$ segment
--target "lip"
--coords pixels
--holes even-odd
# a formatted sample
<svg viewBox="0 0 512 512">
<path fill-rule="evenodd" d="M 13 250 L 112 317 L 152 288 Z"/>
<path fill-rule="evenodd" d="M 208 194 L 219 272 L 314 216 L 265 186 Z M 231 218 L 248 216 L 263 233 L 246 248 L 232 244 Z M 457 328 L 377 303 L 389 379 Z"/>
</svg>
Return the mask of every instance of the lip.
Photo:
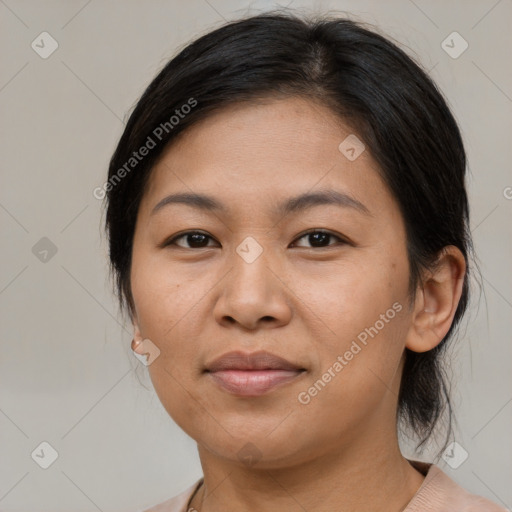
<svg viewBox="0 0 512 512">
<path fill-rule="evenodd" d="M 305 369 L 269 352 L 261 351 L 253 353 L 245 353 L 237 351 L 226 353 L 206 366 L 205 372 L 225 391 L 240 396 L 260 396 L 292 381 L 304 373 Z"/>
</svg>

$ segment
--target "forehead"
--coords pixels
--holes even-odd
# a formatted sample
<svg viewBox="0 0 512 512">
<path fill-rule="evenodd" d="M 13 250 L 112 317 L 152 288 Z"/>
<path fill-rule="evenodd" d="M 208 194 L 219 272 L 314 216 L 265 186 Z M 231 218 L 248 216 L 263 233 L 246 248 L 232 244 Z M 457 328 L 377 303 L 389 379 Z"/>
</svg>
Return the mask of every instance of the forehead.
<svg viewBox="0 0 512 512">
<path fill-rule="evenodd" d="M 183 132 L 164 152 L 152 171 L 144 199 L 147 205 L 152 207 L 166 195 L 175 192 L 204 192 L 242 205 L 264 208 L 266 204 L 275 208 L 277 198 L 296 196 L 318 188 L 335 190 L 348 193 L 362 202 L 370 202 L 378 207 L 387 201 L 393 201 L 380 176 L 377 165 L 366 148 L 356 159 L 350 160 L 339 148 L 345 140 L 353 141 L 357 134 L 325 105 L 299 97 L 281 99 L 269 98 L 255 102 L 231 105 L 205 118 Z"/>
<path fill-rule="evenodd" d="M 338 159 L 339 152 L 327 149 L 340 138 L 353 132 L 332 111 L 322 104 L 300 97 L 276 98 L 268 97 L 229 105 L 208 116 L 180 134 L 176 141 L 164 152 L 162 160 L 174 161 L 192 158 L 197 162 L 210 159 L 230 161 L 252 157 L 252 167 L 256 166 L 259 160 L 266 161 L 277 156 L 281 159 L 286 156 L 287 162 L 305 156 L 312 162 L 317 161 L 320 154 L 327 158 Z"/>
</svg>

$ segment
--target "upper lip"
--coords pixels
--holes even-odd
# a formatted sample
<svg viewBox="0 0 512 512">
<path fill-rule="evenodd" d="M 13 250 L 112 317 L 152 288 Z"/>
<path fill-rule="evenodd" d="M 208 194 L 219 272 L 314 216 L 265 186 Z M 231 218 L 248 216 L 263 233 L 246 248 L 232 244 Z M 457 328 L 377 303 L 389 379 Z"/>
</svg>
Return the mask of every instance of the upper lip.
<svg viewBox="0 0 512 512">
<path fill-rule="evenodd" d="M 226 370 L 290 370 L 292 371 L 303 370 L 305 369 L 269 352 L 261 351 L 250 353 L 246 353 L 239 351 L 232 351 L 224 354 L 206 366 L 206 371 L 210 372 L 214 372 Z"/>
</svg>

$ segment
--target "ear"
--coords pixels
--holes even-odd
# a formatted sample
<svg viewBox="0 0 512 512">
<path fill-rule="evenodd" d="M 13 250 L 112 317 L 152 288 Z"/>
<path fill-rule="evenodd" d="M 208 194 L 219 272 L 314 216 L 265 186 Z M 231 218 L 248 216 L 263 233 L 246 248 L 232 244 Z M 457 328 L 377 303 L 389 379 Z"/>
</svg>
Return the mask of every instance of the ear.
<svg viewBox="0 0 512 512">
<path fill-rule="evenodd" d="M 466 261 L 463 254 L 457 247 L 451 245 L 445 247 L 441 252 L 433 270 L 426 272 L 417 288 L 414 303 L 414 309 L 411 326 L 408 333 L 405 346 L 415 352 L 424 352 L 430 350 L 438 345 L 446 335 L 452 323 L 462 292 L 466 268 Z"/>
</svg>

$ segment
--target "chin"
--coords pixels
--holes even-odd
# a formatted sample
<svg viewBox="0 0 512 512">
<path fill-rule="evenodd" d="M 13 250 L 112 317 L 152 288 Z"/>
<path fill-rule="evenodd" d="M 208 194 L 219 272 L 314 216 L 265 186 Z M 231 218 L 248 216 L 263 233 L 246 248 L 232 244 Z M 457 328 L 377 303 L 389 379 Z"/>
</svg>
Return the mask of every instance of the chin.
<svg viewBox="0 0 512 512">
<path fill-rule="evenodd" d="M 237 463 L 241 466 L 257 470 L 271 470 L 287 468 L 304 463 L 308 458 L 309 450 L 305 450 L 305 446 L 309 445 L 308 441 L 302 442 L 284 431 L 281 436 L 271 434 L 270 437 L 263 434 L 253 437 L 243 433 L 231 436 L 224 431 L 213 439 L 196 438 L 200 455 L 208 456 L 212 455 L 233 463 Z M 292 446 L 290 439 L 294 441 Z"/>
</svg>

